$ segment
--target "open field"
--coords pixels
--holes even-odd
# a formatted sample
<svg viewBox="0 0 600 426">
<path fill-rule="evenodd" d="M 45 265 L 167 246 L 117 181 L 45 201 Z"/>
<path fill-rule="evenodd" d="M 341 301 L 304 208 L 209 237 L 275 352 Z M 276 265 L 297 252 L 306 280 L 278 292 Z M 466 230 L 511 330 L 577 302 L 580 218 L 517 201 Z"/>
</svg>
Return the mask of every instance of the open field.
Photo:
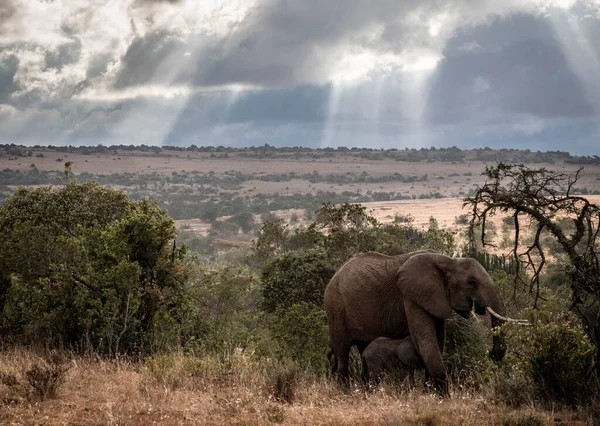
<svg viewBox="0 0 600 426">
<path fill-rule="evenodd" d="M 178 355 L 147 360 L 146 364 L 112 361 L 94 361 L 76 357 L 69 361 L 64 383 L 58 389 L 56 397 L 43 400 L 28 397 L 15 386 L 0 385 L 0 424 L 87 425 L 267 425 L 272 424 L 295 425 L 515 425 L 591 425 L 591 415 L 575 411 L 545 410 L 533 408 L 526 400 L 518 410 L 493 401 L 493 390 L 485 389 L 480 392 L 455 391 L 450 399 L 442 399 L 418 389 L 408 392 L 385 386 L 371 393 L 356 387 L 346 395 L 331 381 L 323 377 L 315 378 L 300 374 L 294 384 L 291 402 L 278 402 L 275 397 L 275 374 L 268 369 L 239 354 L 233 357 L 231 370 L 224 369 L 215 360 L 187 358 Z M 33 365 L 41 362 L 37 355 L 20 349 L 0 353 L 0 373 L 17 377 Z"/>
<path fill-rule="evenodd" d="M 296 155 L 297 158 L 270 156 L 262 156 L 251 149 L 241 150 L 230 153 L 199 152 L 186 150 L 153 152 L 117 149 L 111 149 L 101 153 L 60 152 L 52 148 L 31 148 L 24 158 L 0 154 L 0 170 L 9 169 L 26 173 L 35 168 L 40 171 L 62 172 L 64 162 L 72 162 L 72 170 L 75 175 L 86 173 L 93 175 L 132 174 L 147 176 L 154 173 L 167 178 L 176 175 L 206 174 L 219 178 L 241 175 L 245 178 L 234 190 L 239 196 L 254 196 L 258 194 L 276 194 L 315 193 L 319 191 L 331 191 L 337 193 L 348 191 L 362 193 L 383 191 L 418 197 L 424 194 L 437 193 L 444 197 L 457 197 L 468 193 L 470 189 L 483 183 L 485 178 L 481 174 L 487 165 L 495 163 L 494 158 L 502 159 L 500 152 L 495 156 L 493 151 L 482 159 L 478 152 L 465 150 L 461 161 L 400 161 L 395 157 L 382 155 L 372 156 L 342 152 L 313 154 L 309 151 Z M 578 186 L 590 190 L 600 190 L 600 164 L 587 164 Z M 566 163 L 560 155 L 550 163 L 538 162 L 523 162 L 530 167 L 544 167 L 569 173 L 576 171 L 579 165 Z M 300 177 L 314 173 L 324 176 L 336 176 L 342 178 L 312 182 Z M 276 181 L 274 177 L 293 174 L 299 178 L 287 178 Z M 176 182 L 166 186 L 178 187 Z M 265 176 L 273 176 L 271 180 L 265 180 Z M 401 177 L 393 180 L 394 173 Z"/>
<path fill-rule="evenodd" d="M 509 150 L 398 150 L 384 151 L 362 150 L 324 150 L 257 148 L 236 149 L 216 148 L 189 149 L 173 148 L 96 147 L 89 148 L 0 146 L 0 200 L 10 194 L 17 186 L 60 185 L 57 177 L 64 179 L 64 164 L 69 162 L 71 175 L 81 180 L 94 179 L 102 184 L 125 190 L 133 199 L 146 196 L 157 200 L 177 222 L 178 228 L 202 237 L 214 231 L 213 220 L 225 221 L 237 213 L 253 212 L 256 223 L 260 223 L 262 215 L 270 213 L 299 224 L 310 222 L 310 213 L 327 201 L 337 204 L 345 202 L 363 204 L 372 216 L 382 223 L 392 222 L 396 216 L 411 216 L 417 228 L 427 227 L 431 217 L 436 219 L 440 227 L 451 230 L 459 237 L 464 227 L 454 223 L 457 217 L 468 212 L 462 209 L 462 200 L 485 182 L 483 171 L 498 160 L 522 162 L 532 168 L 544 167 L 572 174 L 586 163 L 574 191 L 600 201 L 600 165 L 597 158 L 572 157 L 565 153 L 537 153 Z M 220 230 L 215 237 L 225 241 L 253 239 L 253 235 Z M 502 225 L 499 216 L 495 222 L 499 231 Z"/>
</svg>

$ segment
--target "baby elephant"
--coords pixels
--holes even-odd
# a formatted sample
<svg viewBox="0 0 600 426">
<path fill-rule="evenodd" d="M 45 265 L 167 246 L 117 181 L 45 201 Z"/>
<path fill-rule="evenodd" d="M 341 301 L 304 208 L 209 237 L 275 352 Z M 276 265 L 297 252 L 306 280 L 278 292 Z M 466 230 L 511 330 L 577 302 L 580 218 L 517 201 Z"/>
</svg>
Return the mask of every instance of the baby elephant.
<svg viewBox="0 0 600 426">
<path fill-rule="evenodd" d="M 415 386 L 414 375 L 415 368 L 420 370 L 425 368 L 423 361 L 417 352 L 410 337 L 402 339 L 392 339 L 384 337 L 379 337 L 371 342 L 365 349 L 362 354 L 363 374 L 363 379 L 368 383 L 370 379 L 377 383 L 385 372 L 393 372 L 408 371 L 411 388 Z"/>
</svg>

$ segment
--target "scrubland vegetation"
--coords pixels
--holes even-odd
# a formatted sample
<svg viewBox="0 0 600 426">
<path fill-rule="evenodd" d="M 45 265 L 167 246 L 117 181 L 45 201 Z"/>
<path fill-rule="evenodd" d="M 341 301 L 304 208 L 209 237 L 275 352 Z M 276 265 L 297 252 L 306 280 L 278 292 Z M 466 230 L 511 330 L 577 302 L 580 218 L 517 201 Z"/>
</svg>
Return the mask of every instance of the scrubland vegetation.
<svg viewBox="0 0 600 426">
<path fill-rule="evenodd" d="M 265 214 L 258 221 L 249 209 L 237 211 L 227 221 L 212 221 L 214 235 L 245 234 L 252 243 L 218 253 L 196 236 L 178 234 L 173 220 L 158 203 L 89 181 L 77 181 L 68 167 L 59 186 L 15 189 L 0 205 L 0 329 L 3 345 L 0 355 L 0 422 L 10 424 L 343 424 L 482 425 L 593 424 L 599 420 L 597 315 L 600 290 L 597 253 L 598 207 L 590 203 L 580 209 L 574 200 L 552 205 L 543 203 L 560 194 L 536 189 L 531 179 L 539 177 L 530 169 L 511 169 L 516 175 L 487 173 L 493 188 L 519 189 L 520 178 L 538 199 L 514 198 L 526 204 L 496 205 L 497 212 L 510 216 L 517 207 L 516 221 L 504 220 L 508 241 L 520 225 L 521 262 L 485 252 L 491 222 L 474 221 L 468 234 L 470 217 L 457 219 L 465 230 L 464 244 L 433 220 L 427 229 L 416 228 L 405 217 L 384 225 L 357 204 L 320 203 L 300 221 L 288 221 Z M 415 391 L 386 379 L 378 389 L 367 389 L 360 383 L 360 363 L 354 354 L 351 391 L 343 392 L 329 375 L 327 326 L 323 309 L 323 290 L 336 269 L 355 253 L 373 250 L 392 255 L 427 248 L 451 255 L 475 256 L 489 270 L 507 305 L 508 316 L 529 319 L 532 325 L 504 324 L 508 347 L 506 358 L 497 364 L 487 356 L 492 341 L 489 327 L 474 318 L 466 320 L 456 316 L 449 321 L 445 360 L 451 382 L 451 399 L 441 399 L 428 391 L 420 376 Z M 470 199 L 478 219 L 491 212 L 479 209 L 497 201 L 484 185 Z M 522 206 L 546 208 L 537 219 Z M 560 191 L 560 175 L 554 181 L 540 180 Z M 565 239 L 556 238 L 555 225 Z"/>
</svg>

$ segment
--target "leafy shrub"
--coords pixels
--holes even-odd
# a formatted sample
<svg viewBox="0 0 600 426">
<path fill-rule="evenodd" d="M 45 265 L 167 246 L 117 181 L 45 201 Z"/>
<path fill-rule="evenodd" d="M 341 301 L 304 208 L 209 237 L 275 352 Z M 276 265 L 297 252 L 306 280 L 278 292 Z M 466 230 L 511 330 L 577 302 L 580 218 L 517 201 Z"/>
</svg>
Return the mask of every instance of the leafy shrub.
<svg viewBox="0 0 600 426">
<path fill-rule="evenodd" d="M 538 314 L 533 327 L 517 328 L 511 325 L 504 326 L 512 336 L 510 340 L 518 340 L 519 347 L 514 351 L 516 360 L 515 365 L 516 369 L 522 372 L 523 376 L 532 383 L 535 394 L 541 401 L 565 403 L 573 406 L 586 403 L 596 397 L 597 380 L 592 373 L 594 362 L 594 348 L 580 325 L 572 321 L 568 314 L 557 320 L 540 319 Z"/>
<path fill-rule="evenodd" d="M 532 337 L 532 351 L 528 356 L 527 369 L 540 395 L 546 400 L 564 402 L 574 405 L 583 402 L 587 402 L 594 393 L 591 388 L 590 381 L 584 379 L 590 375 L 593 364 L 593 348 L 581 327 L 573 327 L 568 320 L 561 324 L 548 324 L 540 327 Z"/>
<path fill-rule="evenodd" d="M 250 212 L 246 211 L 244 212 L 240 212 L 235 214 L 227 220 L 239 226 L 244 233 L 247 233 L 253 230 L 255 225 L 255 220 L 254 215 Z"/>
<path fill-rule="evenodd" d="M 0 208 L 0 283 L 5 289 L 0 298 L 0 306 L 4 319 L 1 331 L 18 341 L 40 343 L 54 347 L 62 345 L 93 350 L 106 354 L 133 353 L 154 345 L 156 326 L 158 317 L 179 325 L 185 315 L 185 268 L 183 264 L 185 249 L 172 247 L 176 232 L 174 223 L 158 205 L 145 200 L 134 202 L 121 191 L 102 187 L 94 182 L 79 183 L 74 181 L 57 190 L 47 187 L 32 189 L 19 188 Z M 169 335 L 176 336 L 179 329 L 171 329 Z"/>
<path fill-rule="evenodd" d="M 466 214 L 462 214 L 456 217 L 454 223 L 457 225 L 468 225 L 470 221 L 470 215 L 465 213 Z"/>
<path fill-rule="evenodd" d="M 253 313 L 256 308 L 257 291 L 255 290 L 256 282 L 255 277 L 247 274 L 246 270 L 218 264 L 200 267 L 197 272 L 198 276 L 192 289 L 190 291 L 194 301 L 198 301 L 194 305 L 193 325 L 194 339 L 189 342 L 186 347 L 190 352 L 200 352 L 204 354 L 219 354 L 223 356 L 231 354 L 238 348 L 246 347 L 252 338 L 249 331 L 256 327 L 256 317 Z"/>
<path fill-rule="evenodd" d="M 260 309 L 266 312 L 274 312 L 279 309 L 288 308 L 297 303 L 304 302 L 320 308 L 323 304 L 323 296 L 325 288 L 336 271 L 326 259 L 322 252 L 310 251 L 303 251 L 299 252 L 291 252 L 267 264 L 262 271 L 261 278 L 263 286 L 262 291 L 262 298 L 259 305 Z"/>
<path fill-rule="evenodd" d="M 531 403 L 534 399 L 534 395 L 531 382 L 523 375 L 521 371 L 515 370 L 511 368 L 506 368 L 498 372 L 493 383 L 493 390 L 496 399 L 504 403 L 510 407 L 517 408 Z"/>
<path fill-rule="evenodd" d="M 322 308 L 309 305 L 308 303 L 301 302 L 283 310 L 283 308 L 272 314 L 265 317 L 266 326 L 271 333 L 272 341 L 266 340 L 267 348 L 260 348 L 259 353 L 273 353 L 280 361 L 291 360 L 303 369 L 317 373 L 323 373 L 327 371 L 329 362 L 325 354 L 329 344 L 329 337 L 325 313 Z"/>
<path fill-rule="evenodd" d="M 491 380 L 493 364 L 488 355 L 489 348 L 491 344 L 491 334 L 488 327 L 474 319 L 466 319 L 454 314 L 446 323 L 446 346 L 444 356 L 444 360 L 447 368 L 449 379 L 453 382 L 454 386 L 472 388 L 477 388 Z"/>
</svg>

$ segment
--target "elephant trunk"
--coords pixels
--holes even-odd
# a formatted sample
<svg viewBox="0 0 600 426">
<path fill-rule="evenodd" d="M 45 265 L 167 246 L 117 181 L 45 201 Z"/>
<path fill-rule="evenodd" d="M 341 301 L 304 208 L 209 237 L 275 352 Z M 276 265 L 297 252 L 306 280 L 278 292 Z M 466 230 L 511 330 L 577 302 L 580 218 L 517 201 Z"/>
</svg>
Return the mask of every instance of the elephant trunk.
<svg viewBox="0 0 600 426">
<path fill-rule="evenodd" d="M 493 284 L 486 286 L 485 292 L 482 292 L 482 297 L 485 303 L 487 309 L 490 313 L 492 329 L 501 326 L 506 320 L 505 314 L 506 312 L 504 303 L 495 286 Z M 495 361 L 500 361 L 504 358 L 506 351 L 506 345 L 504 333 L 501 331 L 496 331 L 493 335 L 493 345 L 489 354 L 491 359 Z"/>
</svg>

